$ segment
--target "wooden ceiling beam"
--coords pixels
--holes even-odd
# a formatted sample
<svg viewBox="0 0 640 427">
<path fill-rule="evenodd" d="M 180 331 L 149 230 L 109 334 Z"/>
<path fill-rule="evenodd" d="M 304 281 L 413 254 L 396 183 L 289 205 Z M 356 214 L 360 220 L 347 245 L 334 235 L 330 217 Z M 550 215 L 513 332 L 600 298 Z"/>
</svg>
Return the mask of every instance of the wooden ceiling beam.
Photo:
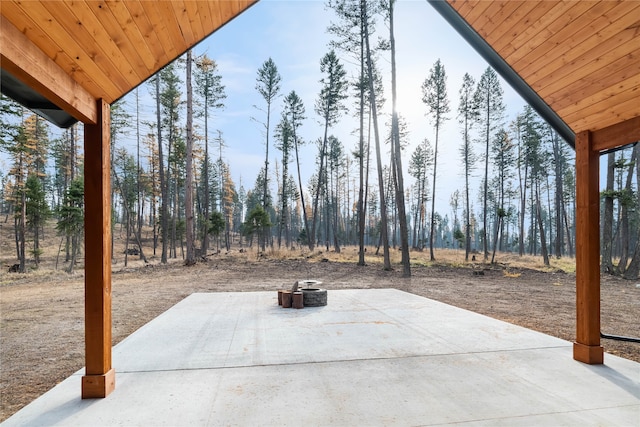
<svg viewBox="0 0 640 427">
<path fill-rule="evenodd" d="M 636 117 L 596 131 L 591 132 L 592 149 L 596 151 L 601 151 L 611 149 L 640 141 L 640 116 L 636 116 Z"/>
<path fill-rule="evenodd" d="M 638 104 L 637 99 L 632 98 L 627 101 L 617 104 L 606 109 L 601 108 L 594 112 L 585 111 L 586 114 L 595 114 L 592 116 L 584 116 L 572 122 L 576 129 L 590 130 L 590 131 L 594 132 L 628 120 L 632 119 L 640 114 L 635 108 L 636 108 Z"/>
<path fill-rule="evenodd" d="M 46 98 L 78 120 L 91 124 L 95 124 L 97 120 L 97 114 L 96 99 L 35 45 L 9 21 L 1 15 L 0 26 L 2 30 L 0 34 L 0 59 L 2 63 L 2 68 Z"/>
</svg>

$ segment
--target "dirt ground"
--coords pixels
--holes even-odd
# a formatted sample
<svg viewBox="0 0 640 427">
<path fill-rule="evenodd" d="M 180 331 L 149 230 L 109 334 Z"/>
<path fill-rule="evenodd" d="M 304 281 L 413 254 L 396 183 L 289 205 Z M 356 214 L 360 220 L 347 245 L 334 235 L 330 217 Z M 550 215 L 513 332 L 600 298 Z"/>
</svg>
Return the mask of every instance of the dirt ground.
<svg viewBox="0 0 640 427">
<path fill-rule="evenodd" d="M 301 279 L 321 280 L 327 289 L 366 288 L 395 288 L 457 306 L 571 341 L 575 338 L 575 274 L 558 271 L 544 272 L 532 269 L 495 267 L 443 265 L 415 262 L 411 279 L 402 279 L 400 271 L 383 271 L 376 258 L 363 268 L 352 262 L 330 259 L 329 254 L 284 259 L 242 254 L 221 254 L 188 268 L 177 261 L 164 266 L 156 264 L 144 266 L 138 261 L 125 269 L 121 262 L 114 265 L 113 284 L 113 340 L 115 344 L 193 292 L 272 291 Z M 81 271 L 72 276 L 59 272 L 21 274 L 0 272 L 0 407 L 0 422 L 84 366 L 83 276 Z M 640 288 L 636 283 L 607 277 L 602 281 L 602 330 L 607 333 L 630 336 L 640 336 Z M 603 340 L 602 344 L 607 352 L 640 362 L 640 344 Z M 473 273 L 482 270 L 483 275 Z"/>
</svg>

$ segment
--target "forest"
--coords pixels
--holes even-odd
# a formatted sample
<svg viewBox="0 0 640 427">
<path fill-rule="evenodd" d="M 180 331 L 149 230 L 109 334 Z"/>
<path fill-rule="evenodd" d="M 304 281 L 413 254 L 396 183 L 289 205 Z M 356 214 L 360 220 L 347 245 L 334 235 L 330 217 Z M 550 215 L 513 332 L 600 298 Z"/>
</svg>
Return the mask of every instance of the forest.
<svg viewBox="0 0 640 427">
<path fill-rule="evenodd" d="M 155 256 L 162 264 L 171 258 L 182 258 L 187 266 L 210 254 L 249 246 L 263 252 L 272 249 L 336 251 L 355 245 L 359 254 L 359 264 L 365 264 L 365 249 L 382 253 L 385 269 L 391 269 L 389 250 L 401 250 L 403 275 L 410 276 L 409 251 L 429 251 L 431 261 L 437 259 L 437 248 L 460 248 L 466 257 L 493 264 L 501 251 L 540 256 L 548 266 L 550 257 L 573 257 L 575 249 L 575 168 L 572 148 L 527 105 L 513 120 L 507 120 L 500 79 L 491 67 L 475 78 L 467 72 L 455 93 L 448 93 L 446 66 L 438 59 L 425 74 L 420 97 L 433 132 L 414 148 L 407 143 L 408 126 L 397 111 L 393 1 L 377 3 L 328 0 L 337 18 L 326 28 L 333 40 L 320 60 L 320 90 L 313 105 L 305 105 L 295 90 L 282 94 L 282 79 L 275 61 L 268 57 L 256 71 L 255 88 L 262 101 L 252 119 L 263 129 L 264 162 L 251 187 L 232 180 L 232 165 L 224 154 L 225 141 L 215 121 L 216 112 L 223 108 L 228 95 L 215 59 L 190 51 L 111 107 L 111 174 L 112 226 L 125 230 L 127 254 L 146 260 Z M 83 251 L 83 128 L 76 124 L 55 136 L 47 122 L 4 96 L 0 101 L 0 149 L 9 167 L 0 172 L 0 211 L 2 222 L 14 228 L 16 269 L 21 272 L 38 266 L 45 224 L 54 223 L 60 245 L 60 267 L 71 273 Z M 606 154 L 606 182 L 601 184 L 601 271 L 635 280 L 640 271 L 639 187 L 638 149 L 636 145 Z M 442 152 L 441 130 L 448 120 L 456 124 L 460 138 L 445 145 L 458 149 L 458 170 L 442 172 L 437 161 Z M 449 195 L 449 210 L 435 210 L 439 181 L 451 172 L 464 176 L 464 185 Z M 351 141 L 339 140 L 331 130 L 347 121 L 355 129 Z M 390 94 L 385 94 L 379 64 L 382 60 L 391 63 Z M 322 134 L 308 135 L 303 132 L 304 122 L 313 119 L 322 124 Z M 140 102 L 152 98 L 153 119 L 140 114 Z M 153 253 L 143 250 L 143 230 L 153 238 Z M 313 146 L 314 159 L 301 158 L 300 148 Z M 125 135 L 133 135 L 134 144 L 122 144 Z M 355 77 L 346 71 L 346 62 L 356 69 Z M 390 118 L 380 112 L 390 102 Z M 302 170 L 314 170 L 304 183 Z"/>
</svg>

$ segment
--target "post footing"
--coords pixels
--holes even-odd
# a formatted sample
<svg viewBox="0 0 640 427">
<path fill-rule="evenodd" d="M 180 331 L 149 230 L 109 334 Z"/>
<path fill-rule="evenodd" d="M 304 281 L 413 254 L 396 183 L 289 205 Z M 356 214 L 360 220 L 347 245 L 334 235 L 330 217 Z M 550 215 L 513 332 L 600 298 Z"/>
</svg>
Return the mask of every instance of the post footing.
<svg viewBox="0 0 640 427">
<path fill-rule="evenodd" d="M 103 398 L 109 395 L 115 388 L 115 371 L 112 367 L 107 373 L 100 375 L 86 375 L 82 377 L 82 399 Z"/>
<path fill-rule="evenodd" d="M 573 350 L 573 358 L 578 361 L 588 364 L 603 364 L 604 352 L 603 347 L 599 345 L 587 345 L 575 342 L 574 341 Z"/>
</svg>

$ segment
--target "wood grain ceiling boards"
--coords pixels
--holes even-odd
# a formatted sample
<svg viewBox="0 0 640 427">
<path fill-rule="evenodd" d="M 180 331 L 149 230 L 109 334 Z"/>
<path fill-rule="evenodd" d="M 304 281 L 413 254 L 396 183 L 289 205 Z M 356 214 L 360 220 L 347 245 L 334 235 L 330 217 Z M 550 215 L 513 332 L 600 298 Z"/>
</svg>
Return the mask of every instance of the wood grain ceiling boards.
<svg viewBox="0 0 640 427">
<path fill-rule="evenodd" d="M 188 0 L 156 1 L 133 0 L 117 1 L 81 1 L 75 0 L 39 1 L 14 1 L 2 0 L 0 11 L 3 17 L 15 27 L 96 99 L 103 99 L 109 103 L 116 101 L 155 73 L 253 4 L 255 0 L 192 1 Z"/>
<path fill-rule="evenodd" d="M 449 4 L 539 96 L 575 133 L 587 130 L 595 131 L 640 117 L 640 1 L 629 0 L 623 1 L 472 1 L 446 0 Z"/>
</svg>

